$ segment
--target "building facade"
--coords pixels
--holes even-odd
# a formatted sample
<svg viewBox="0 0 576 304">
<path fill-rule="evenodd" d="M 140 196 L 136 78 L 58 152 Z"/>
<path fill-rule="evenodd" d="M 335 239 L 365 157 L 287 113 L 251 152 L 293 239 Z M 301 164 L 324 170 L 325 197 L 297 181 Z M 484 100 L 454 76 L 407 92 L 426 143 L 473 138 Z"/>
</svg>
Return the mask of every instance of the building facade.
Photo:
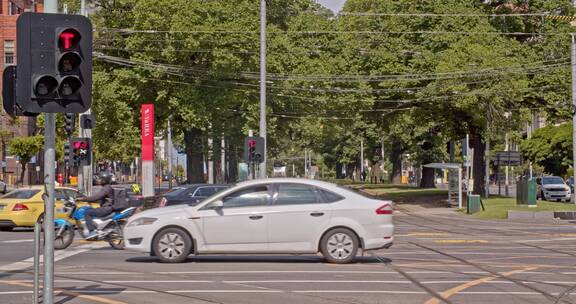
<svg viewBox="0 0 576 304">
<path fill-rule="evenodd" d="M 16 22 L 19 15 L 27 11 L 36 11 L 41 12 L 43 9 L 43 1 L 35 0 L 0 0 L 0 72 L 4 71 L 5 67 L 17 64 L 16 51 L 17 46 L 16 39 Z M 21 165 L 16 157 L 9 155 L 7 145 L 12 138 L 29 136 L 34 134 L 36 130 L 36 118 L 20 117 L 15 121 L 8 117 L 2 109 L 0 116 L 0 146 L 1 172 L 0 179 L 13 185 L 18 181 L 21 169 Z M 24 184 L 37 183 L 37 178 L 35 174 L 37 162 L 28 165 L 28 171 L 32 173 L 26 173 L 24 180 L 19 182 Z M 0 91 L 2 88 L 2 82 L 0 77 Z"/>
</svg>

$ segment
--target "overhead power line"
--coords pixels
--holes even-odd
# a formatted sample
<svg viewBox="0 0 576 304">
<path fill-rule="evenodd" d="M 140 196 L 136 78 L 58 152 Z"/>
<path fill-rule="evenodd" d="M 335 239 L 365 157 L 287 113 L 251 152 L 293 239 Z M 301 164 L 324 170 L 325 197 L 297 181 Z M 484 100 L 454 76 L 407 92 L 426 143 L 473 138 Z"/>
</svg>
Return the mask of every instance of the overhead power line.
<svg viewBox="0 0 576 304">
<path fill-rule="evenodd" d="M 550 15 L 550 12 L 530 13 L 523 13 L 501 14 L 484 14 L 462 13 L 447 13 L 443 14 L 433 13 L 385 13 L 363 12 L 341 12 L 336 16 L 369 16 L 396 17 L 519 17 L 536 16 L 538 17 Z"/>
</svg>

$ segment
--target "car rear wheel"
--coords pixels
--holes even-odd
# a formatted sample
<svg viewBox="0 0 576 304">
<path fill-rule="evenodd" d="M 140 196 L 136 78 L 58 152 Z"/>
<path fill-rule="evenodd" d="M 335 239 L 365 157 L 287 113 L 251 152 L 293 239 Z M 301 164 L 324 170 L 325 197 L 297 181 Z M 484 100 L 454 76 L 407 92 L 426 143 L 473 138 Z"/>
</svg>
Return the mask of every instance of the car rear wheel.
<svg viewBox="0 0 576 304">
<path fill-rule="evenodd" d="M 184 262 L 191 251 L 192 247 L 192 240 L 186 232 L 178 228 L 166 228 L 159 232 L 155 237 L 153 241 L 153 247 L 155 255 L 159 258 L 160 262 L 165 263 L 179 263 Z"/>
<path fill-rule="evenodd" d="M 351 230 L 343 228 L 338 228 L 330 231 L 323 236 L 320 247 L 322 253 L 327 262 L 341 264 L 350 263 L 355 257 L 359 246 L 359 242 L 357 237 Z"/>
</svg>

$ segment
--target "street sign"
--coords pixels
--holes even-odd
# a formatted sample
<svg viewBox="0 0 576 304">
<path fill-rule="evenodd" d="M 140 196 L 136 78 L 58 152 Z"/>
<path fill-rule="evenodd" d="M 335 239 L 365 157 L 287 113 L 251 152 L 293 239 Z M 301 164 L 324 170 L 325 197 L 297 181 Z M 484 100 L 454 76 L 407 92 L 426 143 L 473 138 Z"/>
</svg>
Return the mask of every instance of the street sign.
<svg viewBox="0 0 576 304">
<path fill-rule="evenodd" d="M 520 166 L 522 163 L 522 157 L 520 152 L 512 151 L 502 151 L 500 152 L 496 152 L 496 156 L 494 160 L 494 165 L 501 166 Z"/>
</svg>

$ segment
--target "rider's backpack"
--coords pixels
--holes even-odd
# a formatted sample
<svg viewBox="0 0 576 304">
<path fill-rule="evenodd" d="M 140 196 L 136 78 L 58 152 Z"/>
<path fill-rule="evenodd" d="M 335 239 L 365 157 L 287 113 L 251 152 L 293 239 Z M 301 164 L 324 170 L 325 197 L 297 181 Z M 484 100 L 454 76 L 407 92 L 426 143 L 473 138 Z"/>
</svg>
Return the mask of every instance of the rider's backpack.
<svg viewBox="0 0 576 304">
<path fill-rule="evenodd" d="M 114 198 L 113 207 L 114 211 L 121 211 L 128 208 L 129 206 L 127 197 L 126 190 L 122 188 L 113 188 L 114 192 Z"/>
</svg>

